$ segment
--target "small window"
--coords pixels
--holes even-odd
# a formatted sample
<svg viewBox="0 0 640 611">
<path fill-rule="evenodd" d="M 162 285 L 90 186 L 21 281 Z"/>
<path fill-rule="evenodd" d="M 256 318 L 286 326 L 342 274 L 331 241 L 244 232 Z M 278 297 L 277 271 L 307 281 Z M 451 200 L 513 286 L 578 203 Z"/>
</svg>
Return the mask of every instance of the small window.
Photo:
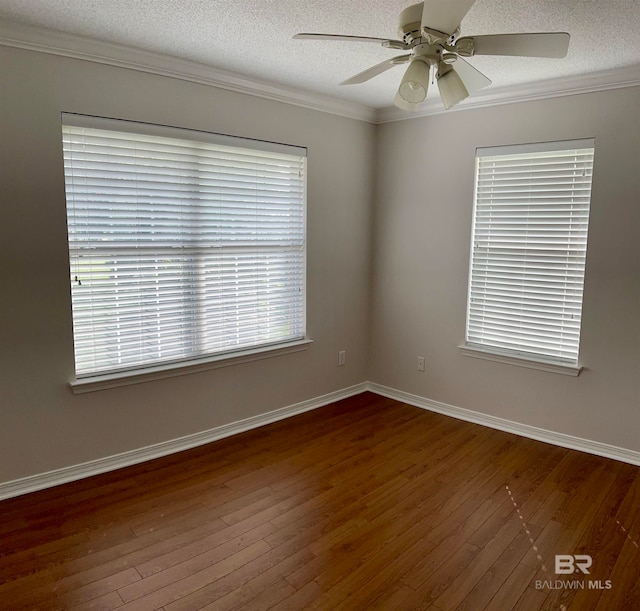
<svg viewBox="0 0 640 611">
<path fill-rule="evenodd" d="M 295 341 L 305 338 L 306 150 L 301 148 L 138 123 L 63 114 L 63 136 L 76 374 L 79 378 L 195 359 Z"/>
<path fill-rule="evenodd" d="M 549 361 L 576 367 L 578 363 L 584 278 L 594 150 L 593 139 L 509 147 L 483 148 L 477 150 L 474 210 L 466 332 L 466 345 L 471 348 L 536 361 Z"/>
</svg>

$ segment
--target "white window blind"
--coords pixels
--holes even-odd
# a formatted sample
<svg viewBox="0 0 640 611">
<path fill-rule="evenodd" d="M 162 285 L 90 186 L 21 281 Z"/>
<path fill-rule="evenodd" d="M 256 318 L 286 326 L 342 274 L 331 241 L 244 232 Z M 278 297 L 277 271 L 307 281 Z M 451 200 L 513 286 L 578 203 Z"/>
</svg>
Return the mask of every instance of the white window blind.
<svg viewBox="0 0 640 611">
<path fill-rule="evenodd" d="M 593 139 L 512 147 L 477 149 L 475 197 L 466 339 L 467 346 L 533 359 L 555 361 L 577 366 L 578 359 L 587 237 L 594 149 Z"/>
<path fill-rule="evenodd" d="M 305 337 L 305 289 L 306 149 L 186 130 L 63 114 L 63 137 L 76 371 L 77 378 L 299 340 Z"/>
</svg>

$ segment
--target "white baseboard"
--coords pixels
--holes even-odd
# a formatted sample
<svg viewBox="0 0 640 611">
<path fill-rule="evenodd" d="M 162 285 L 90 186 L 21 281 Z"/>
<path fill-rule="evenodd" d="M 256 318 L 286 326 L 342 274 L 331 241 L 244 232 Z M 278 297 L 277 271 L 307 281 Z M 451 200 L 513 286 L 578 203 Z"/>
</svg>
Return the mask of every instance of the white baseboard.
<svg viewBox="0 0 640 611">
<path fill-rule="evenodd" d="M 367 390 L 386 397 L 424 409 L 462 420 L 485 426 L 562 447 L 576 450 L 640 466 L 640 452 L 573 436 L 520 423 L 443 403 L 374 383 L 367 383 Z"/>
<path fill-rule="evenodd" d="M 559 446 L 584 452 L 640 466 L 640 452 L 539 428 L 432 400 L 371 382 L 366 382 L 259 415 L 201 432 L 134 450 L 72 466 L 7 482 L 0 484 L 0 500 L 6 499 L 140 463 L 192 448 L 272 423 L 368 391 L 417 407 L 455 418 Z"/>
<path fill-rule="evenodd" d="M 298 414 L 316 409 L 329 404 L 361 393 L 367 390 L 367 382 L 356 385 L 269 412 L 204 431 L 142 448 L 95 460 L 15 480 L 0 484 L 0 500 L 17 496 L 136 464 L 192 448 L 272 423 Z"/>
</svg>

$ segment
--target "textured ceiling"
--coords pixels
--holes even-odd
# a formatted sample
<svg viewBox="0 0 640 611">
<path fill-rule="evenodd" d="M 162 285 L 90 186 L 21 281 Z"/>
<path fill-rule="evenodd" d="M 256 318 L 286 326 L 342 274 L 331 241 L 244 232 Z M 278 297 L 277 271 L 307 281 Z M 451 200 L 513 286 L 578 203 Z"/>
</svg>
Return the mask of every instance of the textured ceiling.
<svg viewBox="0 0 640 611">
<path fill-rule="evenodd" d="M 9 20 L 70 33 L 192 60 L 259 79 L 335 96 L 377 108 L 390 107 L 403 71 L 402 67 L 396 68 L 364 84 L 339 87 L 339 82 L 398 53 L 373 44 L 325 41 L 291 40 L 296 32 L 319 32 L 397 38 L 397 16 L 412 0 L 327 0 L 312 2 L 297 0 L 129 0 L 0 0 L 0 16 Z M 572 35 L 568 56 L 563 59 L 476 57 L 469 62 L 492 79 L 495 88 L 640 64 L 640 0 L 477 0 L 462 23 L 462 35 L 547 31 L 566 31 Z"/>
</svg>

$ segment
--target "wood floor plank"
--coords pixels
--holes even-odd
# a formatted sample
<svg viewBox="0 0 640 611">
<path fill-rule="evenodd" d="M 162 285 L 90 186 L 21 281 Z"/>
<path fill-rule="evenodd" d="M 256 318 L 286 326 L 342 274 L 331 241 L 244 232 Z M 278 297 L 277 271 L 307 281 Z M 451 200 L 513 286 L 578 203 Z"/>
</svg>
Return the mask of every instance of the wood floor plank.
<svg viewBox="0 0 640 611">
<path fill-rule="evenodd" d="M 321 587 L 316 582 L 312 581 L 301 588 L 296 590 L 292 595 L 272 606 L 273 611 L 298 611 L 302 609 L 310 609 L 322 596 L 323 592 Z"/>
<path fill-rule="evenodd" d="M 511 611 L 535 611 L 543 608 L 544 603 L 547 596 L 546 592 L 529 587 L 522 594 Z"/>
<path fill-rule="evenodd" d="M 158 558 L 169 552 L 229 527 L 224 522 L 216 519 L 209 521 L 210 516 L 206 512 L 196 511 L 187 518 L 181 519 L 179 524 L 173 523 L 120 544 L 100 550 L 89 551 L 85 554 L 49 569 L 58 582 L 79 573 L 92 572 L 101 567 L 106 573 L 114 572 Z"/>
<path fill-rule="evenodd" d="M 616 479 L 603 499 L 589 524 L 585 529 L 572 553 L 587 554 L 596 560 L 591 566 L 589 576 L 584 578 L 587 584 L 587 590 L 574 590 L 567 595 L 565 604 L 584 611 L 591 611 L 597 607 L 599 598 L 594 591 L 589 589 L 589 585 L 595 581 L 603 583 L 610 578 L 614 566 L 621 554 L 626 538 L 619 528 L 615 521 L 617 510 L 627 493 L 630 483 L 627 470 L 620 470 L 616 475 Z M 611 468 L 617 469 L 616 465 L 612 463 Z"/>
<path fill-rule="evenodd" d="M 122 599 L 116 591 L 111 591 L 111 592 L 87 602 L 82 602 L 78 604 L 69 606 L 69 611 L 112 611 L 120 607 L 124 604 Z"/>
<path fill-rule="evenodd" d="M 187 451 L 0 503 L 0 610 L 5 611 L 63 611 L 95 609 L 105 611 L 192 611 L 203 609 L 346 610 L 531 611 L 609 611 L 640 609 L 640 468 L 546 444 L 435 414 L 367 392 L 313 411 Z M 554 558 L 557 553 L 592 555 L 593 571 L 583 579 L 611 580 L 611 589 L 552 589 L 543 580 L 556 580 Z"/>
<path fill-rule="evenodd" d="M 430 605 L 450 586 L 452 582 L 468 569 L 477 556 L 480 550 L 472 545 L 465 543 L 447 555 L 438 555 L 441 546 L 429 554 L 429 566 L 425 566 L 426 562 L 421 563 L 419 571 L 419 578 L 413 578 L 413 594 L 405 596 L 405 608 L 419 608 Z M 412 577 L 416 575 L 415 566 L 412 572 Z M 401 580 L 406 583 L 406 574 Z"/>
<path fill-rule="evenodd" d="M 495 531 L 492 538 L 483 546 L 468 570 L 460 574 L 443 592 L 433 603 L 441 609 L 456 609 L 469 594 L 476 588 L 478 583 L 488 574 L 494 564 L 507 549 L 513 545 L 514 540 L 518 539 L 516 550 L 522 549 L 522 554 L 526 553 L 526 536 L 522 529 L 521 522 L 514 514 Z"/>
<path fill-rule="evenodd" d="M 202 566 L 207 566 L 210 561 L 216 561 L 264 538 L 264 536 L 275 530 L 273 526 L 253 516 L 246 520 L 217 531 L 208 536 L 197 539 L 188 544 L 173 548 L 165 554 L 157 555 L 146 561 L 136 564 L 137 571 L 146 579 L 155 574 L 180 566 L 182 572 L 188 572 Z M 163 578 L 167 578 L 166 572 Z"/>
<path fill-rule="evenodd" d="M 270 559 L 268 555 L 263 556 L 263 560 L 272 561 L 276 558 L 284 556 L 283 560 L 277 562 L 255 577 L 247 581 L 237 588 L 207 605 L 202 609 L 219 609 L 223 611 L 232 611 L 236 609 L 257 608 L 268 609 L 297 591 L 285 578 L 298 566 L 310 560 L 312 556 L 309 550 L 303 549 L 293 554 L 288 551 L 284 554 L 280 551 L 274 550 Z"/>
<path fill-rule="evenodd" d="M 597 611 L 605 611 L 609 609 L 640 609 L 640 513 L 638 509 L 640 501 L 640 478 L 635 478 L 633 485 L 618 511 L 615 522 L 618 529 L 617 537 L 624 536 L 624 543 L 617 556 L 615 563 L 608 577 L 611 582 L 611 589 L 602 591 L 600 598 L 596 607 Z"/>
<path fill-rule="evenodd" d="M 57 600 L 62 602 L 68 607 L 78 606 L 85 607 L 95 604 L 99 606 L 104 603 L 105 596 L 109 599 L 115 598 L 112 594 L 117 593 L 118 589 L 141 581 L 141 577 L 133 567 L 121 572 L 90 583 L 75 589 L 59 594 L 55 592 Z M 97 599 L 103 599 L 96 603 L 92 603 Z"/>
<path fill-rule="evenodd" d="M 460 611 L 466 610 L 473 611 L 479 608 L 484 609 L 502 588 L 506 588 L 512 574 L 527 550 L 528 544 L 526 533 L 521 529 L 515 538 L 491 565 L 481 578 L 455 608 Z M 522 565 L 526 575 L 531 578 L 534 570 L 529 567 Z"/>
<path fill-rule="evenodd" d="M 349 573 L 336 573 L 331 565 L 315 580 L 326 589 L 326 606 L 334 605 L 335 610 L 364 609 L 383 592 L 397 583 L 402 575 L 431 549 L 433 544 L 426 539 L 415 536 L 418 527 L 408 527 L 406 532 L 395 538 L 393 542 L 380 547 L 363 562 L 355 561 Z"/>
<path fill-rule="evenodd" d="M 118 593 L 127 603 L 122 607 L 122 611 L 153 611 L 161 605 L 170 610 L 175 602 L 197 593 L 229 574 L 267 552 L 271 549 L 267 544 L 260 540 L 236 552 L 198 570 L 187 567 L 180 567 L 179 571 L 169 570 L 143 580 L 143 587 L 133 587 L 138 584 L 119 589 Z M 198 605 L 191 608 L 199 609 Z"/>
<path fill-rule="evenodd" d="M 427 534 L 427 539 L 434 543 L 434 548 L 421 560 L 406 573 L 402 577 L 402 582 L 416 589 L 427 589 L 431 593 L 435 593 L 435 585 L 443 589 L 443 584 L 448 584 L 446 580 L 434 579 L 433 575 L 453 557 L 460 554 L 464 557 L 477 554 L 480 548 L 467 542 L 470 537 L 488 518 L 495 510 L 495 504 L 491 501 L 487 501 L 480 508 L 461 523 L 458 523 L 456 530 L 452 530 L 446 538 L 432 537 L 432 533 Z M 428 582 L 434 586 L 433 590 L 429 588 Z M 467 553 L 463 550 L 474 550 Z M 434 598 L 440 593 L 439 591 Z"/>
<path fill-rule="evenodd" d="M 379 593 L 378 598 L 370 603 L 368 608 L 383 611 L 405 611 L 409 609 L 413 611 L 421 611 L 429 609 L 435 609 L 428 599 L 422 598 L 410 587 L 400 583 L 384 591 Z"/>
<path fill-rule="evenodd" d="M 484 611 L 504 611 L 515 607 L 527 589 L 535 570 L 526 565 L 519 563 L 499 588 L 488 604 L 484 607 Z"/>
<path fill-rule="evenodd" d="M 286 544 L 278 548 L 271 549 L 262 554 L 258 554 L 247 562 L 238 565 L 230 572 L 219 578 L 211 578 L 208 584 L 191 593 L 176 600 L 166 606 L 167 611 L 190 611 L 194 609 L 198 609 L 213 603 L 237 590 L 246 588 L 250 591 L 262 577 L 271 576 L 270 584 L 279 583 L 293 570 L 293 566 L 298 563 L 303 562 L 312 554 L 307 550 L 302 550 L 297 553 L 293 552 Z M 238 592 L 239 597 L 243 597 L 243 592 Z M 268 586 L 262 592 L 268 591 Z"/>
<path fill-rule="evenodd" d="M 241 558 L 246 557 L 242 552 L 246 549 L 257 550 L 263 553 L 271 548 L 261 539 L 274 529 L 269 523 L 258 526 L 233 538 L 212 547 L 208 541 L 201 545 L 191 546 L 187 549 L 181 548 L 174 554 L 144 564 L 139 567 L 139 571 L 145 578 L 140 582 L 119 590 L 120 594 L 126 602 L 133 600 L 161 588 L 166 584 L 171 584 L 200 573 L 204 574 L 213 566 L 220 566 L 226 568 L 225 560 L 237 555 Z"/>
</svg>

